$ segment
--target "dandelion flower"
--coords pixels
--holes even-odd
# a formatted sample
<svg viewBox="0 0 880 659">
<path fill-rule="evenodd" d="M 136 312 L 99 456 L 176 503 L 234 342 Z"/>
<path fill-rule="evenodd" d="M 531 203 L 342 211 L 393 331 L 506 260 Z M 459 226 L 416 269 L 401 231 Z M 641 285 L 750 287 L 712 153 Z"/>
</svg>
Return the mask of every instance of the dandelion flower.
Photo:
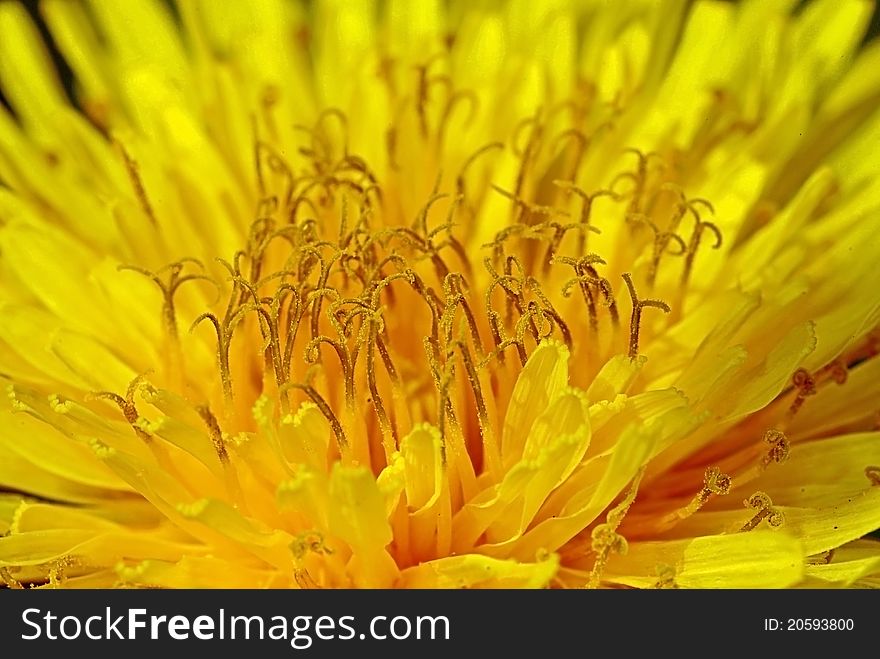
<svg viewBox="0 0 880 659">
<path fill-rule="evenodd" d="M 756 2 L 282 2 L 43 0 L 41 31 L 18 2 L 0 3 L 0 203 L 0 573 L 8 587 L 721 587 L 876 586 L 880 583 L 880 544 L 868 537 L 880 524 L 880 291 L 879 43 L 860 44 L 874 6 L 862 1 Z"/>
</svg>

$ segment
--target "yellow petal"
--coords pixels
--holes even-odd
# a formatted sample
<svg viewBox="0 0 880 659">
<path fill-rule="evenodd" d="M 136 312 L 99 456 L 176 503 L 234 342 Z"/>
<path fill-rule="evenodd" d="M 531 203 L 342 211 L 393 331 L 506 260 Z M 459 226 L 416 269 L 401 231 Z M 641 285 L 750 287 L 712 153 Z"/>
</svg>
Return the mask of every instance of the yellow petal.
<svg viewBox="0 0 880 659">
<path fill-rule="evenodd" d="M 445 469 L 441 455 L 441 438 L 438 430 L 432 426 L 425 424 L 416 427 L 401 443 L 402 460 L 406 485 L 406 496 L 408 515 L 408 528 L 406 532 L 409 544 L 408 549 L 414 560 L 425 560 L 447 551 L 450 522 L 449 488 L 444 473 Z"/>
<path fill-rule="evenodd" d="M 508 471 L 501 483 L 485 490 L 459 512 L 454 519 L 453 536 L 457 548 L 463 550 L 487 529 L 487 539 L 490 544 L 509 541 L 523 532 L 551 491 L 568 477 L 583 457 L 591 438 L 587 400 L 582 391 L 568 389 L 553 399 L 548 408 L 535 420 L 527 440 L 522 459 Z"/>
<path fill-rule="evenodd" d="M 804 52 L 803 57 L 810 62 L 810 70 L 815 84 L 821 87 L 834 80 L 849 63 L 853 53 L 860 43 L 873 10 L 873 3 L 865 0 L 849 0 L 842 2 L 835 0 L 819 0 L 806 6 L 796 26 L 799 46 Z"/>
<path fill-rule="evenodd" d="M 537 347 L 520 373 L 513 391 L 504 421 L 501 448 L 504 465 L 508 468 L 520 458 L 527 436 L 536 418 L 542 413 L 549 403 L 568 383 L 568 363 L 569 353 L 563 344 L 555 341 L 546 341 Z"/>
<path fill-rule="evenodd" d="M 793 508 L 781 507 L 785 515 L 785 528 L 787 532 L 801 539 L 808 555 L 823 552 L 864 536 L 880 527 L 880 487 L 875 486 L 860 493 L 838 501 L 836 505 L 819 508 Z"/>
<path fill-rule="evenodd" d="M 605 452 L 586 461 L 559 489 L 552 502 L 548 502 L 545 515 L 514 544 L 501 544 L 481 551 L 493 555 L 512 555 L 523 559 L 540 550 L 554 551 L 588 526 L 613 500 L 633 478 L 649 458 L 675 441 L 680 440 L 692 431 L 696 418 L 678 392 L 651 392 L 653 394 L 676 400 L 665 412 L 647 423 L 641 419 L 624 426 L 610 456 Z"/>
<path fill-rule="evenodd" d="M 396 509 L 399 503 L 401 495 L 404 492 L 406 483 L 405 466 L 403 458 L 398 451 L 391 455 L 391 461 L 380 473 L 377 478 L 377 484 L 386 501 L 386 514 L 390 517 Z"/>
<path fill-rule="evenodd" d="M 799 411 L 791 423 L 788 433 L 791 438 L 823 436 L 836 429 L 852 426 L 859 427 L 857 423 L 869 421 L 877 412 L 877 396 L 873 387 L 880 379 L 880 359 L 869 359 L 848 370 L 847 379 L 843 385 L 831 384 L 821 388 Z"/>
<path fill-rule="evenodd" d="M 535 421 L 527 437 L 521 459 L 526 462 L 538 459 L 541 453 L 560 435 L 570 435 L 577 436 L 582 446 L 576 461 L 567 468 L 563 477 L 566 478 L 589 445 L 590 435 L 589 404 L 587 396 L 581 391 L 574 388 L 568 388 L 552 399 L 546 409 Z"/>
<path fill-rule="evenodd" d="M 454 556 L 438 559 L 404 571 L 401 575 L 401 586 L 409 588 L 541 588 L 548 586 L 558 568 L 558 557 L 551 555 L 545 560 L 535 563 L 523 563 L 513 560 L 500 560 L 475 554 L 461 556 Z"/>
<path fill-rule="evenodd" d="M 326 419 L 320 412 L 316 405 L 309 403 L 303 403 L 293 417 L 282 419 L 280 432 L 281 446 L 285 458 L 290 462 L 306 465 L 316 469 L 325 469 L 327 464 L 330 433 L 330 429 Z"/>
<path fill-rule="evenodd" d="M 351 567 L 356 586 L 389 587 L 398 576 L 397 567 L 385 548 L 392 540 L 392 532 L 386 516 L 384 499 L 372 474 L 367 469 L 359 467 L 347 467 L 337 463 L 334 467 L 331 475 L 329 491 L 330 504 L 328 514 L 328 524 L 330 531 L 348 543 L 354 552 Z"/>
<path fill-rule="evenodd" d="M 196 521 L 215 532 L 223 535 L 280 570 L 293 570 L 293 557 L 289 550 L 289 545 L 292 539 L 286 531 L 261 528 L 257 521 L 245 517 L 231 506 L 222 501 L 214 499 L 201 499 L 189 504 L 177 504 L 176 511 L 186 519 Z"/>
<path fill-rule="evenodd" d="M 807 562 L 805 587 L 831 587 L 835 588 L 864 587 L 871 587 L 870 582 L 875 581 L 880 574 L 880 541 L 864 539 L 848 543 L 831 551 L 809 557 Z"/>
<path fill-rule="evenodd" d="M 66 102 L 63 91 L 46 48 L 23 6 L 18 3 L 3 3 L 0 7 L 0 34 L 3 34 L 4 45 L 0 62 L 0 81 L 5 93 L 19 114 L 28 122 L 43 123 L 44 127 L 50 127 L 52 112 Z"/>
<path fill-rule="evenodd" d="M 111 101 L 107 81 L 108 71 L 100 52 L 100 41 L 89 20 L 86 7 L 79 3 L 73 3 L 62 0 L 49 0 L 41 4 L 41 10 L 56 42 L 75 75 L 78 87 L 87 101 L 92 103 L 94 108 L 100 105 L 106 108 Z"/>
<path fill-rule="evenodd" d="M 228 588 L 237 589 L 270 588 L 290 588 L 293 584 L 292 575 L 274 571 L 251 568 L 240 563 L 209 556 L 185 556 L 176 563 L 154 560 L 147 560 L 132 566 L 120 565 L 117 568 L 118 579 L 124 583 L 157 588 Z"/>
<path fill-rule="evenodd" d="M 121 492 L 132 491 L 125 483 L 98 461 L 89 446 L 74 441 L 61 435 L 53 429 L 27 414 L 0 411 L 0 449 L 5 461 L 7 455 L 15 455 L 44 471 L 63 479 L 93 488 Z"/>
<path fill-rule="evenodd" d="M 185 76 L 188 61 L 179 38 L 179 31 L 175 28 L 171 14 L 165 4 L 154 0 L 134 0 L 126 5 L 125 12 L 120 12 L 118 6 L 110 0 L 92 0 L 90 6 L 107 41 L 116 64 L 123 71 L 137 67 L 152 66 L 181 83 L 187 82 Z"/>
<path fill-rule="evenodd" d="M 0 485 L 5 489 L 21 492 L 50 499 L 75 503 L 97 502 L 111 494 L 106 490 L 92 487 L 55 475 L 14 453 L 6 453 L 0 461 Z"/>
<path fill-rule="evenodd" d="M 626 355 L 615 355 L 606 363 L 595 377 L 587 390 L 587 396 L 591 402 L 606 400 L 611 401 L 619 394 L 625 394 L 647 360 L 645 356 L 639 356 L 635 360 Z"/>
<path fill-rule="evenodd" d="M 817 343 L 815 327 L 811 322 L 796 327 L 786 334 L 759 365 L 747 373 L 742 373 L 743 383 L 741 391 L 734 397 L 731 392 L 724 394 L 736 400 L 735 406 L 729 414 L 733 418 L 753 412 L 763 407 L 776 397 L 791 380 L 791 376 L 803 359 L 815 349 Z"/>
<path fill-rule="evenodd" d="M 312 524 L 324 530 L 328 529 L 327 517 L 329 505 L 328 482 L 324 473 L 307 467 L 302 467 L 296 471 L 293 477 L 280 483 L 277 492 L 278 503 L 280 508 L 294 510 L 306 516 Z"/>
<path fill-rule="evenodd" d="M 855 493 L 864 490 L 869 484 L 864 469 L 871 465 L 880 465 L 880 432 L 845 435 L 793 444 L 788 460 L 778 465 L 772 465 L 757 479 L 747 484 L 744 488 L 766 492 L 776 504 L 801 507 L 821 507 L 836 504 L 843 494 Z M 738 489 L 738 500 L 751 493 Z M 723 500 L 717 504 L 727 504 Z"/>
<path fill-rule="evenodd" d="M 13 565 L 37 565 L 71 556 L 77 557 L 85 563 L 95 565 L 113 565 L 124 558 L 140 559 L 149 558 L 176 560 L 184 555 L 201 553 L 202 549 L 195 545 L 167 540 L 153 533 L 142 533 L 123 531 L 116 531 L 97 533 L 92 529 L 51 529 L 10 535 L 0 538 L 0 566 Z"/>
<path fill-rule="evenodd" d="M 25 533 L 35 531 L 58 529 L 93 530 L 96 534 L 101 531 L 118 530 L 122 529 L 119 525 L 85 511 L 58 505 L 35 503 L 23 503 L 16 511 L 12 526 L 12 533 Z"/>
<path fill-rule="evenodd" d="M 404 0 L 393 0 L 387 5 L 388 25 L 391 38 L 387 43 L 397 49 L 397 54 L 402 56 L 411 61 L 418 60 L 418 54 L 423 53 L 425 48 L 430 49 L 444 29 L 443 12 L 440 3 L 436 0 L 427 0 L 417 3 L 408 2 Z"/>
<path fill-rule="evenodd" d="M 415 428 L 401 441 L 401 453 L 404 459 L 407 503 L 411 509 L 416 510 L 431 505 L 440 494 L 443 475 L 443 468 L 441 456 L 441 438 L 438 430 L 432 426 L 424 424 Z"/>
<path fill-rule="evenodd" d="M 692 539 L 666 542 L 644 542 L 630 543 L 627 555 L 612 555 L 608 562 L 604 576 L 606 581 L 638 587 L 651 587 L 658 581 L 657 570 L 663 566 L 673 567 L 675 584 L 683 588 L 783 588 L 795 584 L 804 574 L 802 545 L 791 536 L 771 531 L 757 531 L 749 533 L 701 537 Z"/>
<path fill-rule="evenodd" d="M 864 477 L 865 489 L 847 494 L 836 490 L 829 490 L 825 496 L 818 497 L 819 503 L 811 506 L 786 505 L 784 500 L 772 500 L 774 509 L 784 515 L 783 523 L 778 532 L 787 534 L 800 540 L 806 554 L 818 554 L 865 536 L 880 527 L 880 487 L 870 487 L 868 477 Z M 700 511 L 676 525 L 667 535 L 679 538 L 710 535 L 718 533 L 738 533 L 754 516 L 755 511 L 741 507 L 736 509 L 719 511 Z M 738 497 L 730 500 L 729 506 L 743 500 Z"/>
<path fill-rule="evenodd" d="M 349 85 L 354 85 L 360 77 L 356 74 L 370 56 L 375 40 L 375 22 L 373 18 L 377 9 L 373 2 L 360 2 L 354 3 L 324 0 L 315 6 L 316 16 L 315 25 L 319 27 L 316 36 L 316 57 L 317 79 L 323 100 L 328 106 L 349 105 L 351 101 Z"/>
<path fill-rule="evenodd" d="M 805 571 L 805 577 L 813 581 L 814 588 L 816 580 L 833 584 L 837 587 L 848 587 L 864 577 L 880 573 L 880 556 L 876 555 L 872 557 L 843 561 L 835 561 L 831 563 L 818 565 L 808 564 Z M 875 548 L 875 552 L 879 550 Z"/>
<path fill-rule="evenodd" d="M 54 227 L 38 227 L 15 223 L 0 228 L 0 245 L 3 251 L 5 264 L 15 272 L 22 284 L 62 321 L 67 328 L 81 331 L 87 335 L 104 338 L 116 336 L 116 324 L 107 305 L 94 303 L 91 295 L 98 297 L 91 284 L 83 286 L 82 282 L 91 282 L 88 273 L 95 261 L 94 255 L 80 243 Z"/>
</svg>

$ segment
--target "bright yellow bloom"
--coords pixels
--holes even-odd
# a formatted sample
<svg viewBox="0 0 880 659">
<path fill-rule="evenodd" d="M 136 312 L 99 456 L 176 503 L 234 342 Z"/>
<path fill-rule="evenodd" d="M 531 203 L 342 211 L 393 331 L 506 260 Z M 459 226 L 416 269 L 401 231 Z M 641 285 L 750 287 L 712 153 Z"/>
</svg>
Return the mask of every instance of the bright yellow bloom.
<svg viewBox="0 0 880 659">
<path fill-rule="evenodd" d="M 880 526 L 880 267 L 880 159 L 880 44 L 859 45 L 874 6 L 862 1 L 776 2 L 446 2 L 423 0 L 286 2 L 179 0 L 174 16 L 160 0 L 43 0 L 40 10 L 72 75 L 74 100 L 69 99 L 36 28 L 18 3 L 0 3 L 0 85 L 10 107 L 0 111 L 0 479 L 0 576 L 7 585 L 213 587 L 758 587 L 880 585 L 880 543 L 864 538 Z"/>
</svg>

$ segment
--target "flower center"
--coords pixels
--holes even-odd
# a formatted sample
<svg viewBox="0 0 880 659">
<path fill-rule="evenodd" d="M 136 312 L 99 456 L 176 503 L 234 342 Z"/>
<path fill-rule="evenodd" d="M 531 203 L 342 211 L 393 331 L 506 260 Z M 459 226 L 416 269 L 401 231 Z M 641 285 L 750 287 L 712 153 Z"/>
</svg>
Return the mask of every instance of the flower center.
<svg viewBox="0 0 880 659">
<path fill-rule="evenodd" d="M 706 200 L 689 198 L 670 177 L 664 157 L 631 149 L 635 167 L 610 178 L 610 184 L 590 191 L 541 171 L 547 160 L 571 161 L 569 175 L 576 176 L 588 138 L 571 128 L 551 140 L 545 138 L 552 125 L 537 115 L 519 125 L 512 143 L 519 165 L 512 191 L 486 184 L 487 162 L 506 148 L 500 143 L 487 144 L 464 158 L 454 180 L 454 192 L 441 193 L 441 176 L 415 217 L 402 217 L 394 191 L 327 126 L 334 119 L 347 131 L 346 116 L 334 109 L 321 115 L 303 151 L 312 161 L 311 171 L 295 172 L 269 141 L 255 140 L 254 158 L 259 194 L 257 215 L 242 249 L 217 265 L 184 258 L 154 273 L 138 266 L 122 266 L 151 279 L 161 291 L 168 348 L 161 378 L 197 395 L 212 437 L 250 429 L 248 410 L 261 395 L 276 401 L 280 414 L 289 414 L 301 399 L 316 405 L 332 429 L 339 453 L 380 468 L 399 447 L 401 433 L 423 419 L 438 425 L 445 443 L 449 427 L 461 434 L 477 473 L 493 450 L 496 423 L 519 369 L 539 342 L 555 336 L 572 351 L 585 383 L 611 355 L 623 352 L 636 359 L 647 335 L 656 334 L 658 318 L 645 318 L 645 309 L 656 309 L 678 319 L 703 233 L 714 233 L 716 249 L 722 243 L 719 228 L 702 217 L 713 208 Z M 189 331 L 205 342 L 205 322 L 212 327 L 216 348 L 213 378 L 184 351 L 175 302 L 183 285 L 206 281 L 221 291 L 225 302 L 196 316 Z M 510 216 L 487 242 L 478 243 L 471 226 L 486 205 L 500 202 Z M 154 215 L 136 163 L 123 149 L 126 167 L 146 215 Z M 615 234 L 614 254 L 591 253 L 590 238 L 607 230 Z M 132 393 L 113 398 L 130 422 L 138 419 Z M 621 307 L 631 306 L 628 333 L 620 328 Z M 641 291 L 660 293 L 668 300 L 642 296 Z"/>
</svg>

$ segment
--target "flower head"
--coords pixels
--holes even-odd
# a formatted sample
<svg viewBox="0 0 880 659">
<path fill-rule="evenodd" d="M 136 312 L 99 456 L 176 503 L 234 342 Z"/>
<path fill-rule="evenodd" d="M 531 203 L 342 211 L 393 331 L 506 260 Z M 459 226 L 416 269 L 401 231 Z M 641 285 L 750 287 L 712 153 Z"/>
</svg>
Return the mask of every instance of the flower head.
<svg viewBox="0 0 880 659">
<path fill-rule="evenodd" d="M 263 587 L 771 587 L 878 584 L 880 545 L 864 537 L 880 526 L 878 402 L 880 189 L 876 155 L 880 46 L 859 44 L 873 6 L 865 2 L 811 2 L 795 16 L 779 3 L 667 2 L 282 2 L 154 1 L 42 1 L 39 8 L 73 84 L 69 95 L 34 24 L 19 3 L 0 3 L 0 84 L 9 106 L 0 112 L 0 370 L 7 394 L 0 404 L 0 575 L 7 585 Z"/>
</svg>

